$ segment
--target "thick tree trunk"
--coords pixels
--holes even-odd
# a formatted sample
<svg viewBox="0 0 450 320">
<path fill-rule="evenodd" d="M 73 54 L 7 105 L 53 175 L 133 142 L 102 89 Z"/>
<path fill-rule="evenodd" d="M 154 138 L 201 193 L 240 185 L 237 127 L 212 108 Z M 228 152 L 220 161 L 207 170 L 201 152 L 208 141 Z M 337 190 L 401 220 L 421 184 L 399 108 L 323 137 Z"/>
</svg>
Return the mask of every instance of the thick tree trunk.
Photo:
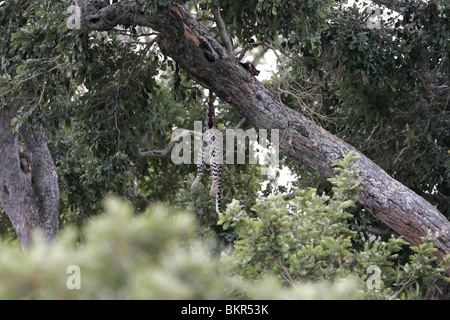
<svg viewBox="0 0 450 320">
<path fill-rule="evenodd" d="M 280 129 L 280 146 L 285 152 L 323 175 L 330 177 L 335 174 L 332 164 L 353 150 L 362 158 L 356 162 L 360 170 L 359 178 L 362 183 L 363 190 L 360 194 L 360 201 L 364 207 L 380 220 L 397 232 L 414 245 L 421 243 L 421 237 L 427 235 L 428 229 L 437 236 L 437 256 L 439 260 L 450 253 L 450 222 L 433 206 L 418 195 L 391 177 L 387 173 L 365 156 L 346 143 L 317 125 L 299 113 L 284 105 L 232 57 L 228 56 L 225 49 L 211 36 L 203 25 L 194 19 L 182 5 L 165 9 L 158 13 L 133 11 L 116 3 L 99 11 L 92 7 L 87 0 L 79 0 L 79 4 L 87 6 L 88 10 L 84 11 L 84 30 L 109 30 L 118 24 L 148 26 L 161 33 L 159 43 L 163 52 L 174 59 L 191 77 L 203 86 L 214 91 L 219 97 L 230 104 L 258 129 Z M 204 55 L 205 50 L 210 51 L 217 59 L 211 63 Z M 198 39 L 188 39 L 185 35 L 186 25 Z"/>
<path fill-rule="evenodd" d="M 30 245 L 33 231 L 40 223 L 38 211 L 38 203 L 29 179 L 21 170 L 19 161 L 18 138 L 18 132 L 14 133 L 11 124 L 11 120 L 17 113 L 20 103 L 14 100 L 10 105 L 8 110 L 0 110 L 0 205 L 10 219 L 13 226 L 24 249 Z"/>
<path fill-rule="evenodd" d="M 43 231 L 44 235 L 47 240 L 52 240 L 56 233 L 59 210 L 59 205 L 60 195 L 58 182 L 58 178 L 55 165 L 53 159 L 47 146 L 47 142 L 42 133 L 36 127 L 32 127 L 28 125 L 24 125 L 21 130 L 22 135 L 28 151 L 32 152 L 33 172 L 33 188 L 36 195 L 39 200 L 39 211 L 40 223 L 39 228 Z"/>
<path fill-rule="evenodd" d="M 0 206 L 8 216 L 18 236 L 23 248 L 27 248 L 31 242 L 33 233 L 37 228 L 42 229 L 45 237 L 50 240 L 55 236 L 59 205 L 59 190 L 55 168 L 44 138 L 36 128 L 24 127 L 23 136 L 28 150 L 32 155 L 32 182 L 21 169 L 19 161 L 18 138 L 19 131 L 14 132 L 10 122 L 17 114 L 21 103 L 16 100 L 10 103 L 8 110 L 0 110 Z"/>
</svg>

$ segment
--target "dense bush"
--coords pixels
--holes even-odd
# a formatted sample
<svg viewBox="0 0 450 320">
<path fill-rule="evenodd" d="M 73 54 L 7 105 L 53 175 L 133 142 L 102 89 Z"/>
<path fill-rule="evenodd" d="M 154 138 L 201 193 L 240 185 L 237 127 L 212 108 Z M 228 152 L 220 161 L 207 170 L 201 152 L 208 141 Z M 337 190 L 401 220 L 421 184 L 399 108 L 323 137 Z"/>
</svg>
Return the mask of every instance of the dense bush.
<svg viewBox="0 0 450 320">
<path fill-rule="evenodd" d="M 347 225 L 349 214 L 345 211 L 356 202 L 359 182 L 355 178 L 356 173 L 351 155 L 339 163 L 338 176 L 330 181 L 334 184 L 333 197 L 317 195 L 315 190 L 299 191 L 289 200 L 279 194 L 259 200 L 254 209 L 259 216 L 249 216 L 236 201 L 230 204 L 225 214 L 218 218 L 224 228 L 234 228 L 238 238 L 230 252 L 219 255 L 213 253 L 215 245 L 213 240 L 200 237 L 196 218 L 192 213 L 172 212 L 165 207 L 155 206 L 138 215 L 125 201 L 112 197 L 105 201 L 105 214 L 91 219 L 80 233 L 70 227 L 64 230 L 54 242 L 48 243 L 38 235 L 33 246 L 26 252 L 10 245 L 0 247 L 0 299 L 226 299 L 230 298 L 263 299 L 309 299 L 422 298 L 432 280 L 440 277 L 443 269 L 432 267 L 433 242 L 431 235 L 418 247 L 414 247 L 409 263 L 402 265 L 397 263 L 396 254 L 407 242 L 393 238 L 383 243 L 376 239 L 365 242 L 364 250 L 358 251 L 352 247 L 352 238 L 355 234 Z M 379 268 L 379 282 L 373 277 L 378 275 L 369 269 L 370 265 Z"/>
<path fill-rule="evenodd" d="M 365 241 L 362 250 L 356 250 L 351 242 L 357 233 L 351 230 L 347 222 L 351 215 L 345 211 L 358 201 L 359 182 L 356 178 L 357 170 L 351 161 L 357 159 L 351 154 L 337 164 L 338 177 L 329 180 L 333 185 L 333 196 L 317 195 L 315 188 L 304 191 L 297 190 L 295 197 L 290 200 L 285 200 L 283 195 L 277 194 L 259 201 L 255 209 L 259 217 L 251 217 L 242 210 L 237 201 L 232 202 L 225 215 L 221 215 L 219 223 L 223 223 L 225 228 L 231 226 L 235 228 L 239 239 L 235 244 L 235 250 L 229 255 L 224 255 L 225 264 L 229 274 L 258 279 L 269 274 L 277 276 L 281 281 L 289 285 L 305 281 L 321 281 L 326 280 L 334 282 L 338 279 L 351 278 L 361 285 L 353 297 L 382 299 L 399 297 L 408 298 L 421 298 L 430 288 L 431 280 L 437 278 L 444 269 L 435 268 L 432 263 L 436 258 L 431 255 L 434 251 L 432 234 L 425 238 L 420 246 L 411 248 L 410 261 L 403 265 L 399 262 L 397 253 L 408 243 L 404 240 L 392 237 L 386 243 L 376 238 Z M 380 282 L 373 282 L 378 274 Z"/>
</svg>

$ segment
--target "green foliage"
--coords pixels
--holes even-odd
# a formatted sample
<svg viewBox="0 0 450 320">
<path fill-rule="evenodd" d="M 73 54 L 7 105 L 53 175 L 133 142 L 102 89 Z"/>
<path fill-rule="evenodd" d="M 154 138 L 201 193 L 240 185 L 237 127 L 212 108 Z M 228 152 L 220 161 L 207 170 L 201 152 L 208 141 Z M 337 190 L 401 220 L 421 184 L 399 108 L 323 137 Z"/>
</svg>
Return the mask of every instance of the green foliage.
<svg viewBox="0 0 450 320">
<path fill-rule="evenodd" d="M 227 24 L 230 33 L 232 37 L 237 37 L 241 45 L 251 43 L 258 41 L 273 41 L 277 42 L 280 36 L 284 39 L 282 46 L 290 49 L 297 50 L 303 48 L 311 54 L 319 57 L 321 50 L 321 46 L 320 33 L 328 27 L 326 21 L 329 16 L 334 1 L 328 0 L 311 1 L 301 0 L 290 1 L 274 0 L 247 0 L 243 1 L 227 0 L 205 2 L 199 5 L 204 8 L 210 8 L 214 6 L 220 6 L 223 10 L 222 16 Z"/>
<path fill-rule="evenodd" d="M 0 7 L 0 59 L 0 104 L 4 106 L 15 97 L 25 98 L 21 114 L 13 121 L 17 128 L 24 120 L 39 126 L 45 131 L 62 180 L 62 213 L 79 221 L 100 211 L 99 203 L 108 192 L 118 193 L 129 199 L 135 198 L 130 190 L 134 180 L 140 193 L 149 199 L 185 205 L 190 195 L 177 196 L 180 189 L 186 189 L 186 178 L 195 171 L 195 166 L 176 166 L 167 159 L 139 159 L 137 149 L 162 149 L 169 141 L 173 128 L 192 129 L 194 120 L 203 121 L 204 92 L 181 71 L 182 82 L 178 93 L 171 90 L 175 65 L 157 49 L 157 45 L 140 45 L 123 41 L 123 37 L 136 42 L 153 39 L 137 37 L 138 30 L 134 25 L 119 31 L 81 33 L 66 27 L 68 1 L 37 0 L 4 1 Z M 221 13 L 237 51 L 248 44 L 263 40 L 278 49 L 286 65 L 278 71 L 281 78 L 289 82 L 287 89 L 295 89 L 301 96 L 280 95 L 287 105 L 303 111 L 305 107 L 331 118 L 322 124 L 332 132 L 339 132 L 342 138 L 369 156 L 397 179 L 438 206 L 443 213 L 448 215 L 449 170 L 447 165 L 449 138 L 448 119 L 445 115 L 445 100 L 438 96 L 431 96 L 420 66 L 423 48 L 427 48 L 431 74 L 442 87 L 448 77 L 448 44 L 446 40 L 448 8 L 443 1 L 431 1 L 426 4 L 406 2 L 401 9 L 405 16 L 403 20 L 381 20 L 382 29 L 367 29 L 368 12 L 352 7 L 344 9 L 333 0 L 310 1 L 300 0 L 284 2 L 279 0 L 213 1 L 186 2 L 189 8 L 205 19 L 213 7 L 221 6 Z M 251 167 L 229 168 L 229 183 L 225 186 L 224 195 L 228 201 L 236 197 L 249 209 L 255 202 L 258 181 Z M 223 129 L 233 127 L 241 120 L 236 112 L 227 106 L 220 103 L 218 119 Z M 302 186 L 315 185 L 322 191 L 323 179 L 296 164 L 288 163 L 303 178 L 298 181 Z M 153 9 L 173 1 L 126 1 L 126 4 Z M 276 91 L 278 83 L 275 77 L 265 84 Z M 417 26 L 422 33 L 413 36 L 406 31 Z M 109 5 L 109 1 L 94 1 L 97 8 Z M 134 204 L 141 208 L 145 204 L 135 199 Z M 214 34 L 218 30 L 212 25 L 210 31 Z M 304 104 L 299 108 L 298 97 Z"/>
<path fill-rule="evenodd" d="M 1 62 L 0 75 L 0 98 L 28 94 L 29 105 L 42 107 L 41 102 L 61 93 L 62 89 L 67 89 L 69 83 L 64 72 L 69 64 L 70 57 L 66 54 L 75 46 L 72 36 L 77 35 L 78 31 L 69 31 L 65 23 L 67 17 L 65 11 L 67 4 L 63 1 L 14 1 L 4 1 L 0 7 L 0 30 L 2 45 L 0 49 Z M 51 104 L 56 102 L 52 100 Z"/>
<path fill-rule="evenodd" d="M 207 246 L 199 243 L 195 238 L 195 223 L 192 216 L 184 214 L 171 215 L 164 209 L 160 207 L 149 210 L 136 218 L 130 206 L 121 201 L 112 198 L 106 202 L 107 214 L 91 220 L 82 235 L 83 243 L 78 242 L 76 232 L 72 229 L 67 230 L 53 243 L 49 244 L 39 238 L 31 249 L 24 254 L 20 249 L 2 248 L 0 252 L 0 295 L 2 299 L 22 298 L 43 299 L 140 299 L 189 299 L 218 298 L 222 297 L 222 279 L 215 277 L 215 261 L 209 260 Z M 70 265 L 79 266 L 81 273 L 81 290 L 69 290 L 66 285 L 66 280 L 71 275 L 66 272 Z"/>
<path fill-rule="evenodd" d="M 77 234 L 74 229 L 66 229 L 56 241 L 49 244 L 38 236 L 32 246 L 25 254 L 20 248 L 4 247 L 0 248 L 0 299 L 224 299 L 232 297 L 227 292 L 235 291 L 257 299 L 266 298 L 336 298 L 351 297 L 355 284 L 351 282 L 340 283 L 334 287 L 327 283 L 319 285 L 301 285 L 288 289 L 284 288 L 274 280 L 267 279 L 260 283 L 254 284 L 236 279 L 231 279 L 220 272 L 220 263 L 210 252 L 208 242 L 198 240 L 196 236 L 196 223 L 192 215 L 184 213 L 171 214 L 163 207 L 155 207 L 136 217 L 130 206 L 112 197 L 106 203 L 106 214 L 95 218 L 87 224 L 82 235 L 83 241 L 79 243 Z M 76 284 L 71 266 L 78 266 L 80 274 L 80 289 L 69 289 L 67 285 Z M 267 291 L 260 291 L 262 286 Z"/>
<path fill-rule="evenodd" d="M 137 215 L 129 204 L 112 196 L 105 203 L 105 214 L 93 218 L 79 231 L 69 227 L 61 233 L 56 241 L 49 243 L 37 234 L 31 248 L 24 253 L 20 248 L 3 245 L 0 249 L 0 299 L 7 299 L 258 299 L 329 299 L 400 298 L 404 299 L 421 298 L 426 290 L 424 283 L 440 277 L 444 269 L 432 267 L 434 249 L 431 234 L 421 245 L 411 248 L 414 252 L 409 263 L 401 266 L 395 264 L 395 254 L 406 241 L 392 238 L 387 243 L 376 240 L 367 242 L 364 250 L 354 251 L 350 241 L 354 233 L 346 224 L 349 215 L 346 211 L 356 199 L 358 182 L 355 178 L 356 170 L 351 161 L 357 158 L 350 156 L 340 162 L 339 175 L 333 179 L 334 197 L 318 196 L 314 189 L 296 193 L 296 197 L 286 202 L 280 194 L 259 200 L 256 206 L 258 216 L 249 218 L 237 201 L 232 202 L 225 214 L 220 216 L 219 223 L 225 228 L 234 227 L 239 238 L 234 245 L 234 251 L 220 257 L 214 253 L 215 245 L 209 236 L 199 237 L 199 227 L 193 214 L 171 211 L 161 206 L 154 206 Z M 374 265 L 381 270 L 380 289 L 367 288 L 371 275 L 367 268 Z M 79 290 L 70 286 L 79 284 Z"/>
<path fill-rule="evenodd" d="M 403 266 L 397 264 L 397 254 L 407 242 L 393 237 L 384 242 L 377 239 L 366 241 L 362 250 L 356 250 L 352 245 L 352 239 L 357 234 L 350 229 L 347 222 L 351 215 L 347 210 L 353 206 L 357 200 L 359 182 L 356 178 L 357 170 L 352 161 L 358 159 L 350 154 L 342 161 L 338 161 L 336 171 L 340 173 L 329 181 L 333 184 L 333 196 L 317 195 L 315 188 L 304 191 L 296 190 L 294 199 L 286 200 L 281 193 L 259 200 L 255 207 L 256 217 L 248 215 L 236 200 L 230 204 L 225 214 L 219 214 L 219 223 L 225 228 L 234 227 L 238 237 L 232 253 L 223 255 L 224 264 L 229 274 L 257 280 L 268 274 L 277 277 L 290 285 L 302 281 L 320 281 L 324 279 L 331 281 L 353 277 L 367 298 L 386 298 L 395 297 L 401 292 L 403 298 L 421 298 L 426 292 L 429 279 L 439 277 L 445 269 L 437 269 L 431 264 L 436 258 L 431 256 L 434 251 L 432 238 L 430 234 L 419 247 L 411 247 L 414 252 L 407 264 Z M 361 284 L 369 278 L 368 269 L 374 265 L 382 271 L 379 290 L 371 290 Z"/>
<path fill-rule="evenodd" d="M 140 31 L 134 25 L 113 31 L 84 33 L 66 27 L 68 1 L 40 0 L 9 0 L 0 3 L 0 109 L 16 98 L 23 98 L 23 107 L 12 123 L 17 129 L 25 120 L 40 127 L 45 133 L 56 164 L 61 188 L 61 227 L 68 227 L 53 244 L 40 241 L 26 254 L 6 243 L 13 239 L 11 225 L 4 213 L 0 212 L 0 233 L 4 244 L 0 252 L 0 298 L 225 298 L 229 297 L 274 298 L 421 298 L 442 270 L 433 265 L 433 234 L 426 237 L 421 245 L 409 248 L 410 256 L 405 258 L 406 243 L 398 238 L 380 239 L 369 233 L 354 232 L 348 224 L 369 225 L 374 223 L 368 213 L 357 206 L 358 181 L 349 156 L 337 168 L 338 178 L 327 180 L 291 161 L 285 162 L 301 176 L 297 183 L 302 188 L 314 185 L 317 189 L 296 190 L 293 194 L 282 194 L 268 188 L 259 199 L 261 181 L 257 166 L 244 165 L 226 166 L 224 174 L 224 203 L 230 203 L 227 212 L 219 217 L 220 226 L 214 211 L 214 199 L 207 195 L 208 179 L 194 192 L 188 190 L 196 165 L 176 165 L 166 158 L 141 159 L 137 150 L 164 149 L 174 128 L 192 129 L 194 120 L 204 120 L 205 92 L 181 71 L 181 86 L 176 93 L 172 88 L 174 63 L 161 53 L 150 37 L 136 37 Z M 448 5 L 444 0 L 395 2 L 376 0 L 383 10 L 392 9 L 403 18 L 381 16 L 381 29 L 367 28 L 368 10 L 355 7 L 342 7 L 337 1 L 225 0 L 203 0 L 185 2 L 208 25 L 211 8 L 219 6 L 235 49 L 263 40 L 275 49 L 283 60 L 275 76 L 264 84 L 275 91 L 280 87 L 291 94 L 279 94 L 285 104 L 321 120 L 325 128 L 336 133 L 374 160 L 395 178 L 425 197 L 449 217 L 450 164 L 447 96 L 448 90 Z M 198 227 L 190 215 L 169 213 L 161 208 L 149 210 L 138 216 L 120 202 L 112 201 L 105 216 L 88 220 L 102 211 L 102 201 L 108 193 L 118 194 L 142 210 L 148 203 L 163 202 L 180 210 L 188 209 L 196 214 Z M 65 284 L 67 263 L 80 265 L 84 279 L 81 291 L 67 289 Z M 220 129 L 233 128 L 241 119 L 240 115 L 221 102 L 217 107 Z M 174 1 L 168 0 L 127 0 L 126 5 L 155 10 Z M 381 288 L 377 291 L 367 289 L 371 265 L 381 269 Z M 79 236 L 69 226 L 74 222 L 81 225 L 86 220 L 89 224 Z M 233 244 L 235 249 L 218 261 L 216 253 Z M 109 5 L 109 1 L 92 1 L 98 9 Z M 198 236 L 217 240 L 213 245 L 199 240 Z M 136 191 L 148 200 L 143 202 L 136 197 Z M 216 26 L 208 29 L 219 38 Z"/>
<path fill-rule="evenodd" d="M 371 15 L 370 10 L 357 2 L 349 7 L 336 6 L 328 27 L 321 33 L 322 55 L 320 59 L 313 57 L 305 50 L 300 50 L 300 58 L 290 49 L 283 52 L 288 62 L 289 81 L 283 77 L 285 70 L 280 70 L 280 75 L 287 83 L 282 84 L 290 91 L 299 95 L 309 111 L 319 119 L 324 127 L 332 132 L 339 133 L 340 137 L 368 156 L 395 178 L 437 206 L 444 215 L 450 218 L 449 195 L 450 185 L 449 173 L 445 166 L 449 156 L 447 151 L 450 140 L 448 109 L 448 82 L 449 76 L 448 41 L 444 40 L 449 34 L 448 25 L 449 7 L 446 1 L 406 1 L 401 3 L 388 1 L 374 1 L 380 10 L 379 28 L 368 28 L 368 20 Z M 283 101 L 294 108 L 301 109 L 295 96 L 284 96 Z M 315 93 L 310 96 L 303 97 L 305 91 Z M 299 168 L 298 173 L 305 177 L 304 170 Z"/>
<path fill-rule="evenodd" d="M 174 2 L 185 3 L 188 1 L 186 0 L 134 0 L 130 1 L 126 1 L 125 5 L 130 6 L 136 6 L 142 9 L 146 9 L 150 8 L 151 9 L 156 10 L 160 7 L 169 5 Z"/>
</svg>

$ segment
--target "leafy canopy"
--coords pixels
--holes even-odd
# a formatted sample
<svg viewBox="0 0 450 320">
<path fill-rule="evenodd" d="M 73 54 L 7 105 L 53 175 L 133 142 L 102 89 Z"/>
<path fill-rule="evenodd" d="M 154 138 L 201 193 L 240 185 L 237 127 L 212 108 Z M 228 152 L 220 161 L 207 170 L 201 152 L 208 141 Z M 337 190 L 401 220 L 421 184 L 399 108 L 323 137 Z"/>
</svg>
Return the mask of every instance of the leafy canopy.
<svg viewBox="0 0 450 320">
<path fill-rule="evenodd" d="M 407 242 L 393 238 L 386 242 L 376 239 L 367 241 L 362 251 L 353 250 L 351 240 L 355 233 L 349 229 L 347 222 L 349 215 L 347 211 L 355 202 L 359 183 L 355 178 L 356 172 L 351 155 L 339 163 L 337 177 L 330 180 L 334 186 L 334 197 L 318 196 L 315 189 L 298 191 L 295 197 L 286 202 L 280 194 L 257 201 L 258 216 L 249 216 L 237 202 L 233 202 L 218 222 L 225 228 L 234 228 L 239 238 L 231 252 L 220 257 L 213 252 L 214 239 L 206 236 L 199 237 L 199 228 L 194 215 L 156 206 L 137 215 L 130 205 L 114 196 L 105 201 L 105 214 L 91 219 L 79 234 L 74 228 L 65 229 L 55 242 L 49 243 L 42 237 L 36 237 L 32 248 L 24 254 L 19 247 L 3 246 L 0 251 L 0 299 L 21 299 L 26 297 L 36 299 L 221 299 L 235 298 L 266 299 L 309 299 L 420 298 L 426 291 L 427 282 L 441 277 L 444 269 L 432 267 L 434 247 L 431 235 L 418 247 L 412 247 L 410 262 L 402 266 L 395 263 L 398 251 Z M 368 286 L 370 274 L 368 266 L 377 266 L 381 271 L 379 287 Z M 78 267 L 80 288 L 69 290 L 74 275 L 72 266 Z"/>
</svg>

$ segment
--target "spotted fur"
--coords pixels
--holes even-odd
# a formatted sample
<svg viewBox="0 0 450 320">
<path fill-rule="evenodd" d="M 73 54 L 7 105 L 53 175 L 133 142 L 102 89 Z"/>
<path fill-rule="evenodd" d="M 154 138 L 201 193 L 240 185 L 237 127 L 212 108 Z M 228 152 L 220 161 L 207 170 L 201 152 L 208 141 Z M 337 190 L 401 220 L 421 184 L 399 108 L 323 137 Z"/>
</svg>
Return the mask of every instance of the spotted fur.
<svg viewBox="0 0 450 320">
<path fill-rule="evenodd" d="M 223 157 L 222 142 L 222 137 L 221 132 L 217 129 L 217 125 L 215 115 L 214 101 L 212 91 L 210 94 L 205 126 L 205 132 L 203 136 L 203 141 L 198 153 L 197 166 L 197 175 L 191 186 L 191 189 L 195 189 L 205 174 L 205 164 L 209 163 L 211 167 L 211 172 L 212 184 L 210 190 L 210 196 L 216 196 L 216 212 L 221 212 L 222 170 Z"/>
<path fill-rule="evenodd" d="M 242 63 L 240 61 L 241 66 L 243 67 L 254 76 L 258 76 L 260 73 L 260 71 L 256 69 L 256 68 L 252 63 L 248 62 Z"/>
</svg>

